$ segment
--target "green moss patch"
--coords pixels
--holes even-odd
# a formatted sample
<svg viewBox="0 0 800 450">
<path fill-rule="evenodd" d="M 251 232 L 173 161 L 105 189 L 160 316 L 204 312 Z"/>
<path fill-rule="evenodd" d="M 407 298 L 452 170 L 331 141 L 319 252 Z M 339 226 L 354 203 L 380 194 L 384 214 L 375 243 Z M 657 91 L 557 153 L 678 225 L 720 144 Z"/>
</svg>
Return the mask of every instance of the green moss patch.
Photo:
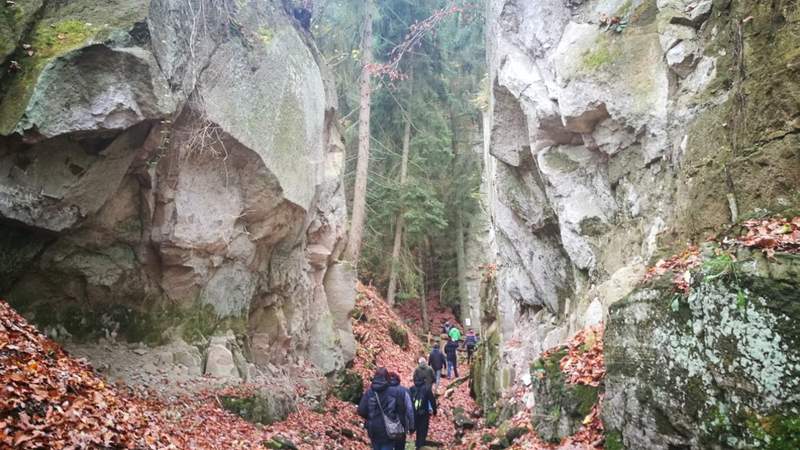
<svg viewBox="0 0 800 450">
<path fill-rule="evenodd" d="M 581 62 L 584 69 L 590 72 L 593 72 L 612 64 L 620 55 L 619 51 L 613 46 L 613 44 L 608 37 L 604 37 L 599 40 L 594 48 L 585 52 L 582 57 Z"/>
<path fill-rule="evenodd" d="M 626 448 L 624 445 L 621 432 L 616 431 L 606 432 L 604 446 L 605 450 L 625 450 Z"/>
<path fill-rule="evenodd" d="M 356 372 L 346 369 L 336 374 L 332 392 L 339 399 L 356 404 L 359 402 L 364 390 L 363 380 Z"/>
<path fill-rule="evenodd" d="M 409 344 L 409 340 L 407 331 L 399 325 L 395 323 L 391 323 L 389 326 L 389 334 L 391 339 L 395 344 L 404 349 L 407 349 Z"/>
<path fill-rule="evenodd" d="M 38 24 L 31 35 L 31 46 L 32 54 L 23 51 L 18 59 L 21 69 L 3 81 L 9 86 L 3 93 L 3 101 L 0 105 L 0 134 L 9 134 L 14 128 L 24 112 L 39 76 L 47 64 L 52 59 L 80 47 L 96 33 L 98 28 L 92 25 L 76 20 L 65 20 L 51 24 L 43 23 Z"/>
<path fill-rule="evenodd" d="M 553 443 L 559 442 L 564 437 L 574 434 L 579 428 L 584 418 L 590 413 L 593 406 L 599 401 L 600 388 L 577 384 L 567 384 L 560 368 L 560 362 L 567 354 L 567 350 L 563 348 L 545 357 L 538 359 L 531 364 L 531 372 L 536 402 L 533 415 L 536 419 L 533 422 L 534 427 L 542 438 Z"/>
<path fill-rule="evenodd" d="M 260 394 L 247 397 L 242 397 L 224 396 L 220 397 L 220 402 L 225 409 L 234 413 L 248 421 L 265 425 L 269 425 L 285 419 L 288 415 L 288 410 L 282 407 L 281 401 L 274 397 Z"/>
</svg>

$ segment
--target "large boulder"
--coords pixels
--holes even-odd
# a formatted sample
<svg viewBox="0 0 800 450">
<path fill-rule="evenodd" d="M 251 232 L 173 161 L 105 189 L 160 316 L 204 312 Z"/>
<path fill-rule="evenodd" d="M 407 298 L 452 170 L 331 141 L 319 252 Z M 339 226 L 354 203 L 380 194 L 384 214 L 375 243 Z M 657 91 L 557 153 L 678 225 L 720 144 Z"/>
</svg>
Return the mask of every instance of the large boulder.
<svg viewBox="0 0 800 450">
<path fill-rule="evenodd" d="M 770 261 L 760 254 L 742 252 L 737 263 L 732 261 L 724 274 L 693 272 L 694 281 L 690 294 L 676 294 L 668 278 L 638 290 L 623 301 L 611 307 L 605 338 L 605 358 L 607 366 L 606 393 L 603 416 L 607 432 L 630 449 L 717 448 L 795 448 L 800 444 L 797 431 L 800 409 L 800 335 L 796 324 L 800 317 L 797 292 L 800 288 L 800 257 L 782 254 Z"/>
<path fill-rule="evenodd" d="M 4 74 L 0 96 L 0 216 L 2 255 L 0 293 L 37 322 L 65 329 L 74 339 L 90 339 L 114 331 L 124 338 L 159 343 L 177 336 L 206 346 L 210 337 L 230 328 L 244 340 L 248 359 L 262 364 L 294 362 L 306 357 L 326 373 L 343 367 L 354 355 L 352 332 L 344 319 L 349 299 L 346 286 L 355 284 L 353 273 L 336 269 L 329 277 L 327 269 L 339 259 L 346 230 L 346 207 L 342 188 L 343 148 L 335 119 L 336 97 L 330 78 L 308 36 L 276 2 L 191 0 L 81 1 L 19 2 L 3 10 L 29 22 L 29 35 L 9 25 L 0 25 L 0 35 L 12 39 L 19 69 Z M 212 347 L 214 357 L 229 359 L 222 348 Z"/>
</svg>

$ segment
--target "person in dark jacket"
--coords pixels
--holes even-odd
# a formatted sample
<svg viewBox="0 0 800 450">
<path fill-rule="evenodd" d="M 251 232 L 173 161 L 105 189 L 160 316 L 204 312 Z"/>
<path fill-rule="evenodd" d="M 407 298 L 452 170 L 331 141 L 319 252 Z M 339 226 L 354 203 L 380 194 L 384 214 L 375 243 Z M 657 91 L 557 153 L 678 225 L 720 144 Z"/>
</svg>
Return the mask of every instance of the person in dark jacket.
<svg viewBox="0 0 800 450">
<path fill-rule="evenodd" d="M 478 343 L 478 338 L 473 329 L 470 329 L 467 334 L 465 340 L 465 345 L 467 352 L 468 363 L 471 363 L 473 355 Z"/>
<path fill-rule="evenodd" d="M 457 363 L 457 353 L 459 346 L 458 342 L 454 340 L 450 340 L 445 346 L 445 353 L 447 361 L 447 374 L 449 379 L 454 372 L 456 378 L 459 378 Z"/>
<path fill-rule="evenodd" d="M 414 418 L 416 426 L 416 431 L 415 448 L 420 449 L 426 444 L 430 420 L 430 415 L 437 415 L 437 406 L 436 399 L 431 390 L 430 386 L 426 385 L 423 380 L 417 380 L 411 389 L 410 393 L 414 410 Z"/>
<path fill-rule="evenodd" d="M 358 414 L 366 421 L 365 425 L 373 450 L 394 450 L 395 442 L 388 437 L 383 417 L 383 413 L 390 417 L 399 418 L 405 415 L 405 404 L 396 400 L 395 392 L 390 387 L 388 380 L 388 372 L 386 368 L 378 368 L 374 374 L 370 388 L 363 395 L 358 406 Z"/>
<path fill-rule="evenodd" d="M 394 372 L 389 372 L 388 378 L 389 384 L 393 394 L 398 402 L 402 402 L 405 406 L 405 414 L 399 418 L 407 434 L 410 434 L 414 432 L 415 428 L 414 412 L 409 390 L 400 384 L 400 378 L 398 374 Z M 400 439 L 395 441 L 394 448 L 396 450 L 405 450 L 406 437 L 405 435 Z"/>
<path fill-rule="evenodd" d="M 434 381 L 434 372 L 432 368 L 427 365 L 424 357 L 420 357 L 418 361 L 419 365 L 415 370 L 413 374 L 413 379 L 415 383 L 417 379 L 423 379 L 425 383 L 431 386 Z"/>
<path fill-rule="evenodd" d="M 428 359 L 429 366 L 433 369 L 434 373 L 434 391 L 438 391 L 442 370 L 447 367 L 447 364 L 445 356 L 441 351 L 438 343 L 433 346 L 433 348 Z"/>
</svg>

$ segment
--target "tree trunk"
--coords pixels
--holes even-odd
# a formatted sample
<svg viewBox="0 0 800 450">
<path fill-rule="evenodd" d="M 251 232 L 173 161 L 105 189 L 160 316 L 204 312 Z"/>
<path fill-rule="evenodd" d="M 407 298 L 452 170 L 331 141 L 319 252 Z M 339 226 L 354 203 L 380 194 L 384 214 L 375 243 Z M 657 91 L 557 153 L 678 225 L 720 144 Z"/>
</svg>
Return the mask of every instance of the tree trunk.
<svg viewBox="0 0 800 450">
<path fill-rule="evenodd" d="M 431 247 L 429 238 L 425 237 L 425 247 L 419 253 L 419 266 L 422 273 L 422 284 L 420 302 L 421 312 L 423 324 L 423 331 L 427 333 L 429 330 L 429 322 L 427 304 L 427 293 L 428 291 L 427 286 L 428 284 L 426 266 L 427 255 L 430 251 Z"/>
<path fill-rule="evenodd" d="M 404 223 L 404 209 L 401 208 L 397 216 L 396 221 L 390 273 L 390 277 L 387 295 L 387 300 L 389 305 L 393 306 L 395 302 L 395 297 L 397 285 L 397 269 L 402 242 L 402 238 Z M 401 189 L 405 185 L 407 177 L 407 170 L 410 148 L 411 126 L 410 117 L 407 112 L 404 131 L 402 153 L 400 176 L 400 183 Z"/>
<path fill-rule="evenodd" d="M 467 286 L 466 265 L 465 254 L 464 231 L 463 221 L 461 211 L 457 211 L 456 230 L 457 271 L 458 285 L 458 289 L 460 300 L 460 317 L 462 324 L 466 323 L 465 318 L 471 318 L 470 311 L 470 301 Z"/>
<path fill-rule="evenodd" d="M 347 246 L 345 252 L 345 258 L 357 267 L 360 252 L 365 221 L 366 205 L 366 196 L 370 142 L 371 81 L 370 66 L 372 62 L 372 0 L 365 0 L 365 8 L 361 48 L 362 66 L 360 90 L 358 156 L 357 161 L 350 232 Z"/>
</svg>

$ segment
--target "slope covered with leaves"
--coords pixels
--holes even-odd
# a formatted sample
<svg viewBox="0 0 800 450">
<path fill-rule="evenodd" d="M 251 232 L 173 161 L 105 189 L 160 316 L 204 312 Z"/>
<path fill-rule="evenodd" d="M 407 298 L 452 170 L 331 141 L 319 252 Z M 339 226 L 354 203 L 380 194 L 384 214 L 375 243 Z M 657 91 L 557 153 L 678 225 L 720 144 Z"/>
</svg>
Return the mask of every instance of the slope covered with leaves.
<svg viewBox="0 0 800 450">
<path fill-rule="evenodd" d="M 423 344 L 417 334 L 422 332 L 422 322 L 419 310 L 407 305 L 398 312 L 389 307 L 374 287 L 359 284 L 357 288 L 359 295 L 357 300 L 355 317 L 353 321 L 354 332 L 359 343 L 354 368 L 364 379 L 365 386 L 369 386 L 369 381 L 375 368 L 384 367 L 399 374 L 405 386 L 411 386 L 413 373 L 420 355 L 427 357 L 428 350 Z M 455 437 L 460 434 L 456 424 L 462 416 L 474 422 L 473 414 L 477 409 L 477 405 L 470 396 L 469 385 L 464 379 L 470 372 L 464 355 L 459 362 L 459 373 L 462 378 L 456 379 L 442 378 L 439 399 L 439 415 L 431 419 L 428 440 L 442 444 L 444 448 L 452 449 L 461 448 Z M 429 318 L 455 321 L 453 315 L 439 306 L 437 301 L 429 305 Z M 407 346 L 403 347 L 394 343 L 389 333 L 390 327 L 397 327 L 407 334 L 408 342 Z M 415 324 L 414 328 L 407 325 L 406 321 Z"/>
<path fill-rule="evenodd" d="M 73 448 L 88 447 L 153 448 L 164 446 L 179 446 L 184 442 L 179 435 L 170 435 L 161 429 L 155 405 L 133 399 L 104 382 L 87 364 L 70 358 L 59 345 L 46 338 L 14 311 L 7 303 L 0 301 L 0 384 L 3 388 L 3 394 L 0 398 L 0 442 L 7 448 Z"/>
<path fill-rule="evenodd" d="M 265 427 L 252 424 L 221 408 L 219 398 L 223 396 L 248 397 L 259 387 L 246 385 L 214 391 L 204 391 L 188 396 L 166 399 L 136 395 L 123 386 L 110 385 L 85 362 L 72 358 L 56 343 L 41 334 L 5 302 L 0 301 L 0 385 L 4 388 L 0 400 L 0 448 L 29 449 L 53 448 L 222 449 L 243 449 L 268 448 L 268 444 L 289 439 L 300 448 L 315 449 L 367 449 L 366 436 L 353 406 L 330 397 L 321 411 L 312 411 L 302 403 L 284 422 Z"/>
<path fill-rule="evenodd" d="M 744 221 L 741 225 L 740 235 L 710 237 L 707 243 L 713 250 L 713 257 L 726 259 L 730 262 L 736 261 L 736 253 L 738 249 L 749 249 L 763 252 L 768 258 L 773 258 L 775 253 L 800 254 L 800 216 L 791 218 L 777 217 Z M 691 278 L 691 271 L 703 265 L 708 263 L 711 255 L 702 255 L 699 246 L 689 245 L 682 253 L 660 260 L 654 266 L 647 268 L 643 282 L 648 283 L 669 273 L 672 277 L 672 282 L 676 291 L 686 294 L 690 292 Z"/>
<path fill-rule="evenodd" d="M 384 367 L 399 374 L 404 382 L 410 382 L 413 372 L 417 365 L 418 358 L 424 354 L 422 343 L 413 331 L 387 303 L 383 300 L 375 287 L 358 283 L 357 288 L 358 295 L 352 321 L 354 334 L 358 343 L 354 368 L 363 379 L 367 387 L 374 371 L 377 367 Z M 407 342 L 405 346 L 395 343 L 390 332 L 393 327 L 396 333 L 405 336 Z"/>
<path fill-rule="evenodd" d="M 58 344 L 44 336 L 4 302 L 0 301 L 0 384 L 4 390 L 0 402 L 0 448 L 57 448 L 234 449 L 275 448 L 290 443 L 300 449 L 369 449 L 368 440 L 355 406 L 331 396 L 313 409 L 302 400 L 286 420 L 266 426 L 251 423 L 224 409 L 220 401 L 222 397 L 249 398 L 265 386 L 243 385 L 217 389 L 204 389 L 193 394 L 167 398 L 138 393 L 122 385 L 111 385 L 86 362 L 73 358 Z M 375 367 L 386 367 L 400 374 L 405 384 L 409 386 L 418 357 L 426 353 L 419 338 L 403 319 L 384 302 L 374 288 L 358 285 L 359 297 L 352 321 L 359 344 L 353 367 L 368 386 Z M 450 387 L 448 380 L 443 380 L 440 415 L 433 419 L 429 439 L 443 443 L 446 448 L 455 448 L 456 430 L 453 411 L 457 408 L 470 414 L 477 408 L 469 395 L 467 383 L 460 382 Z M 394 342 L 390 331 L 393 327 L 406 335 L 407 342 L 402 345 Z M 469 373 L 465 365 L 462 374 Z"/>
<path fill-rule="evenodd" d="M 438 291 L 431 291 L 426 299 L 427 315 L 430 325 L 430 332 L 434 335 L 440 332 L 440 327 L 446 320 L 453 324 L 458 324 L 458 321 L 452 311 L 443 305 Z M 415 298 L 407 300 L 396 306 L 397 312 L 403 319 L 409 323 L 418 325 L 422 323 L 423 318 L 421 301 Z M 423 330 L 418 331 L 423 334 Z"/>
</svg>

